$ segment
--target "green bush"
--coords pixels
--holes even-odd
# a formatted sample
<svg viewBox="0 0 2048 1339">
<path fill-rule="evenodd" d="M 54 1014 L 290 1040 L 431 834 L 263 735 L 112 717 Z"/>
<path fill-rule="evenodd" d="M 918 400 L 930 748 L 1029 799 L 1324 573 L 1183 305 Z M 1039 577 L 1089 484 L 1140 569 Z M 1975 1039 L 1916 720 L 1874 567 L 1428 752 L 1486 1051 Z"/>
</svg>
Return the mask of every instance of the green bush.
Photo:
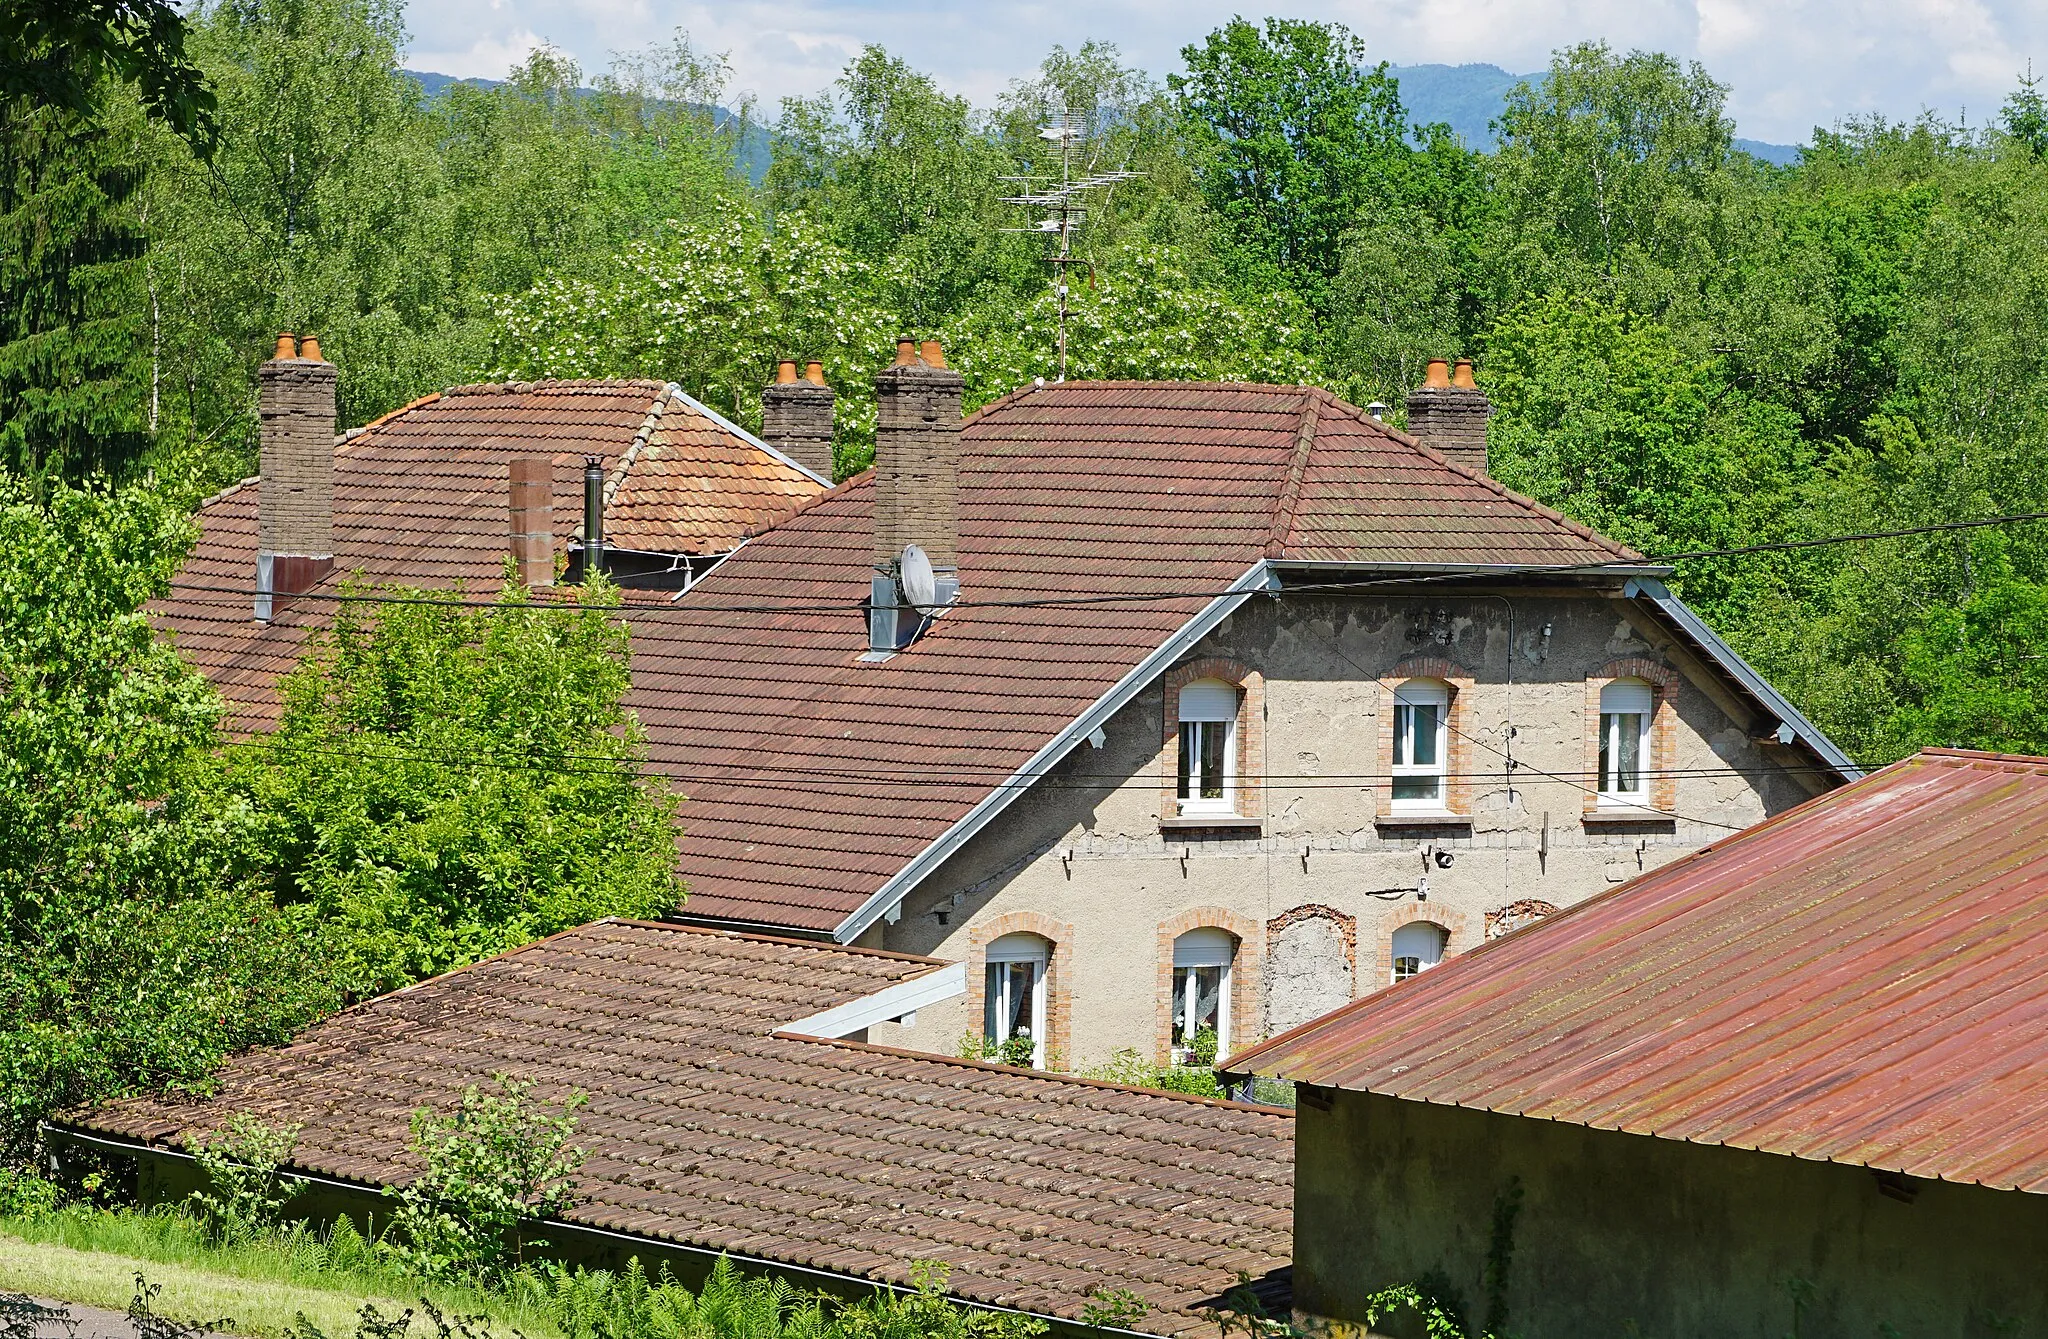
<svg viewBox="0 0 2048 1339">
<path fill-rule="evenodd" d="M 380 1244 L 403 1267 L 427 1279 L 469 1278 L 487 1281 L 502 1276 L 524 1246 L 517 1231 L 522 1221 L 555 1216 L 573 1204 L 573 1180 L 587 1153 L 570 1145 L 585 1094 L 572 1091 L 555 1112 L 529 1100 L 532 1083 L 499 1073 L 494 1094 L 469 1085 L 454 1112 L 442 1116 L 426 1106 L 413 1112 L 410 1147 L 425 1168 L 411 1184 L 393 1192 L 398 1202 L 390 1235 Z"/>
<path fill-rule="evenodd" d="M 294 1150 L 300 1125 L 273 1127 L 246 1111 L 232 1114 L 225 1129 L 208 1139 L 195 1140 L 191 1148 L 195 1161 L 208 1176 L 209 1188 L 191 1197 L 217 1240 L 241 1240 L 280 1224 L 283 1208 L 297 1192 L 279 1172 Z"/>
</svg>

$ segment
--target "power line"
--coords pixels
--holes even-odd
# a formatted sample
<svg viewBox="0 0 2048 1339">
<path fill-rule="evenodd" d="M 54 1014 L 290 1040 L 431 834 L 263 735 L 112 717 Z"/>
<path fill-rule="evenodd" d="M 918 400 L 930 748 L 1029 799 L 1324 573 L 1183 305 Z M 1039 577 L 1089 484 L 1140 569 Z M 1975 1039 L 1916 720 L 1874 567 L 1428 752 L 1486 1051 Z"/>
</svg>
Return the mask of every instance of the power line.
<svg viewBox="0 0 2048 1339">
<path fill-rule="evenodd" d="M 862 600 L 767 602 L 712 604 L 670 598 L 659 603 L 625 600 L 615 606 L 590 606 L 544 599 L 511 602 L 450 596 L 311 591 L 284 598 L 327 602 L 578 613 L 593 608 L 606 614 L 635 615 L 669 611 L 691 614 L 724 613 L 853 613 L 865 608 Z M 1341 595 L 1352 591 L 1510 576 L 1560 576 L 1636 567 L 1643 564 L 1617 558 L 1576 564 L 1500 564 L 1481 571 L 1392 574 L 1351 580 L 1298 583 L 1256 593 Z M 1658 566 L 1714 558 L 1790 551 L 2048 520 L 2048 510 L 1928 525 L 1672 553 L 1644 560 Z M 1056 608 L 1211 599 L 1243 592 L 1228 586 L 1205 589 L 1102 593 L 990 599 L 960 598 L 948 608 Z M 252 597 L 254 586 L 208 584 L 173 579 L 167 586 L 173 590 Z"/>
</svg>

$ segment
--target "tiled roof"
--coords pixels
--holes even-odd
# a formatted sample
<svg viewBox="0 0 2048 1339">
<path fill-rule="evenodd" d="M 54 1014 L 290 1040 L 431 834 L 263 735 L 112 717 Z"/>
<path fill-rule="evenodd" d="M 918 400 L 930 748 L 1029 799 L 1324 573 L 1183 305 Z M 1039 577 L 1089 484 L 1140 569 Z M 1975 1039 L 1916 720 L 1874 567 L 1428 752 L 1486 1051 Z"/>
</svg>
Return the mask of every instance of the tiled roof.
<svg viewBox="0 0 2048 1339">
<path fill-rule="evenodd" d="M 634 706 L 647 728 L 655 765 L 678 776 L 687 795 L 681 862 L 693 915 L 829 932 L 1209 602 L 1266 556 L 1388 564 L 1597 564 L 1637 560 L 1636 555 L 1454 466 L 1322 391 L 1232 384 L 1073 383 L 1010 395 L 967 422 L 959 501 L 961 602 L 908 651 L 883 664 L 865 663 L 860 601 L 869 593 L 872 487 L 865 475 L 751 543 L 666 610 L 634 619 Z M 1050 598 L 1104 601 L 1020 607 L 989 603 Z"/>
<path fill-rule="evenodd" d="M 1861 1166 L 1921 1177 L 2048 1194 L 2048 970 L 2048 760 L 1931 749 L 1232 1058 L 1232 1069 L 1406 1099 Z"/>
<path fill-rule="evenodd" d="M 870 475 L 849 482 L 753 540 L 681 598 L 631 604 L 634 709 L 648 731 L 653 766 L 674 776 L 686 795 L 680 851 L 692 915 L 829 933 L 1215 597 L 1267 557 L 1374 565 L 1589 565 L 1639 561 L 1638 555 L 1456 466 L 1320 389 L 1208 383 L 1071 383 L 1017 392 L 986 407 L 965 424 L 959 499 L 961 602 L 908 651 L 885 664 L 863 663 L 873 507 Z M 268 628 L 250 624 L 246 598 L 177 592 L 160 617 L 187 653 L 255 720 L 275 710 L 272 684 L 326 604 L 299 600 Z M 349 547 L 341 561 L 407 581 L 413 565 L 487 589 L 505 544 L 502 457 L 475 466 L 459 559 Z M 205 535 L 184 579 L 246 590 L 253 567 L 254 500 L 249 489 L 202 513 Z M 580 385 L 571 402 L 621 429 L 651 382 Z M 500 442 L 555 402 L 509 396 L 483 435 Z M 415 503 L 393 492 L 353 495 L 350 511 L 403 516 Z M 424 431 L 406 477 L 415 483 L 448 457 Z M 557 454 L 559 480 L 574 474 L 581 444 Z M 629 528 L 639 501 L 624 489 L 615 512 Z M 566 501 L 556 509 L 559 531 L 580 513 Z M 397 546 L 406 526 L 390 525 L 378 542 Z"/>
<path fill-rule="evenodd" d="M 546 454 L 553 461 L 555 546 L 560 553 L 581 530 L 584 459 L 597 456 L 608 470 L 607 542 L 614 547 L 669 553 L 720 553 L 788 515 L 824 490 L 822 482 L 738 432 L 666 383 L 651 381 L 559 381 L 463 386 L 428 396 L 345 437 L 335 456 L 335 570 L 314 592 L 331 597 L 353 573 L 371 581 L 494 594 L 509 547 L 508 466 L 514 455 Z M 156 621 L 226 694 L 247 727 L 275 716 L 275 677 L 295 663 L 309 629 L 325 623 L 332 599 L 301 599 L 272 626 L 251 621 L 257 538 L 257 485 L 252 479 L 211 499 L 198 513 L 202 537 L 167 598 L 152 607 Z"/>
<path fill-rule="evenodd" d="M 1174 1334 L 1212 1327 L 1195 1309 L 1233 1287 L 1239 1272 L 1271 1279 L 1291 1260 L 1292 1117 L 1283 1113 L 860 1045 L 777 1035 L 777 1027 L 938 967 L 928 960 L 647 923 L 600 922 L 353 1008 L 311 1029 L 289 1048 L 234 1059 L 210 1101 L 129 1100 L 71 1120 L 92 1131 L 168 1147 L 218 1127 L 234 1111 L 303 1125 L 293 1161 L 300 1170 L 372 1184 L 400 1183 L 417 1170 L 405 1151 L 409 1113 L 423 1103 L 446 1109 L 465 1086 L 504 1072 L 536 1081 L 538 1096 L 586 1091 L 576 1142 L 588 1150 L 571 1223 L 902 1285 L 916 1260 L 948 1263 L 950 1291 L 968 1300 L 1075 1319 L 1099 1289 L 1131 1289 L 1154 1308 L 1135 1328 Z"/>
</svg>

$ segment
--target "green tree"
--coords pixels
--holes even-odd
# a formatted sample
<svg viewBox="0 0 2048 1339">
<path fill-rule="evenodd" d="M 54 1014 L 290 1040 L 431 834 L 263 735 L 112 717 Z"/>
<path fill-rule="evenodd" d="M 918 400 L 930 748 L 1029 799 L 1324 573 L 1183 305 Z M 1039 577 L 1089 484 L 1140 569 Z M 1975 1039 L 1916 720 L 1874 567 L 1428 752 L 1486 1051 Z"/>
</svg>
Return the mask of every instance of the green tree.
<svg viewBox="0 0 2048 1339">
<path fill-rule="evenodd" d="M 148 385 L 144 238 L 135 203 L 144 175 L 134 127 L 112 128 L 20 100 L 0 101 L 0 465 L 31 480 L 54 476 L 76 481 L 93 472 L 124 475 L 147 446 L 143 389 Z"/>
<path fill-rule="evenodd" d="M 616 593 L 591 586 L 575 606 L 531 603 L 515 581 L 495 604 L 474 609 L 405 590 L 386 593 L 398 603 L 344 603 L 330 633 L 283 684 L 284 714 L 277 730 L 233 751 L 222 778 L 226 799 L 253 814 L 255 858 L 278 904 L 315 928 L 337 981 L 354 998 L 388 990 L 609 914 L 652 918 L 674 910 L 683 892 L 675 874 L 675 796 L 639 774 L 646 752 L 638 723 L 619 703 L 628 686 L 626 629 L 616 619 Z"/>
<path fill-rule="evenodd" d="M 203 1085 L 217 1060 L 246 1046 L 279 1042 L 331 1003 L 332 996 L 302 937 L 237 878 L 242 817 L 186 801 L 203 789 L 221 706 L 207 684 L 150 630 L 141 605 L 162 593 L 194 534 L 188 518 L 160 495 L 140 488 L 115 496 L 53 483 L 39 504 L 20 481 L 0 477 L 0 770 L 10 801 L 0 811 L 0 1159 L 25 1157 L 38 1120 L 62 1107 L 146 1089 Z"/>
<path fill-rule="evenodd" d="M 1554 55 L 1547 78 L 1512 90 L 1500 122 L 1501 146 L 1492 164 L 1500 206 L 1500 233 L 1490 245 L 1503 303 L 1560 286 L 1591 293 L 1659 317 L 1719 261 L 1719 207 L 1731 184 L 1732 123 L 1725 114 L 1726 89 L 1696 63 L 1686 67 L 1660 53 L 1634 52 L 1618 57 L 1603 43 L 1586 43 Z"/>
<path fill-rule="evenodd" d="M 1270 267 L 1320 310 L 1341 264 L 1341 239 L 1356 222 L 1376 210 L 1407 203 L 1412 152 L 1398 87 L 1383 64 L 1364 68 L 1364 44 L 1341 25 L 1268 18 L 1262 28 L 1239 17 L 1181 52 L 1189 72 L 1168 79 L 1185 115 L 1210 136 L 1212 146 L 1202 166 L 1202 183 L 1212 207 L 1228 222 L 1237 245 L 1252 264 Z"/>
<path fill-rule="evenodd" d="M 103 79 L 110 76 L 136 86 L 145 105 L 203 153 L 210 150 L 216 131 L 213 95 L 185 50 L 186 20 L 168 0 L 0 0 L 0 99 L 16 100 L 76 117 L 96 113 Z"/>
</svg>

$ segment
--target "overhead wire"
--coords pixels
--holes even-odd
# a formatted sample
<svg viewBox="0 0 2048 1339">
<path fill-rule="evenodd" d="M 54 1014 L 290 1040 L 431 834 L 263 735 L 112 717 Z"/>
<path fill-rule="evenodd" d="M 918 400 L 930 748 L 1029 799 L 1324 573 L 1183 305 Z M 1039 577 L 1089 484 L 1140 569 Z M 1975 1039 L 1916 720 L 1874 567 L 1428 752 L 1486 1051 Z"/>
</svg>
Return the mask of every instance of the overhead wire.
<svg viewBox="0 0 2048 1339">
<path fill-rule="evenodd" d="M 1340 595 L 1350 591 L 1518 576 L 1559 576 L 1674 564 L 1705 559 L 1790 551 L 2048 520 L 2048 510 L 1909 527 L 1671 553 L 1641 560 L 1617 559 L 1567 564 L 1498 564 L 1475 570 L 1396 573 L 1338 581 L 1298 582 L 1255 593 Z M 303 592 L 289 599 L 387 605 L 426 605 L 499 610 L 574 611 L 589 608 L 640 615 L 671 610 L 686 613 L 842 613 L 862 609 L 862 600 L 723 603 L 625 600 L 614 606 L 586 606 L 543 599 L 514 601 L 420 594 L 398 595 L 356 590 Z M 1245 592 L 1239 585 L 1201 588 L 982 599 L 962 596 L 947 608 L 1055 608 L 1212 599 Z M 249 597 L 254 587 L 171 580 L 168 589 Z"/>
</svg>

